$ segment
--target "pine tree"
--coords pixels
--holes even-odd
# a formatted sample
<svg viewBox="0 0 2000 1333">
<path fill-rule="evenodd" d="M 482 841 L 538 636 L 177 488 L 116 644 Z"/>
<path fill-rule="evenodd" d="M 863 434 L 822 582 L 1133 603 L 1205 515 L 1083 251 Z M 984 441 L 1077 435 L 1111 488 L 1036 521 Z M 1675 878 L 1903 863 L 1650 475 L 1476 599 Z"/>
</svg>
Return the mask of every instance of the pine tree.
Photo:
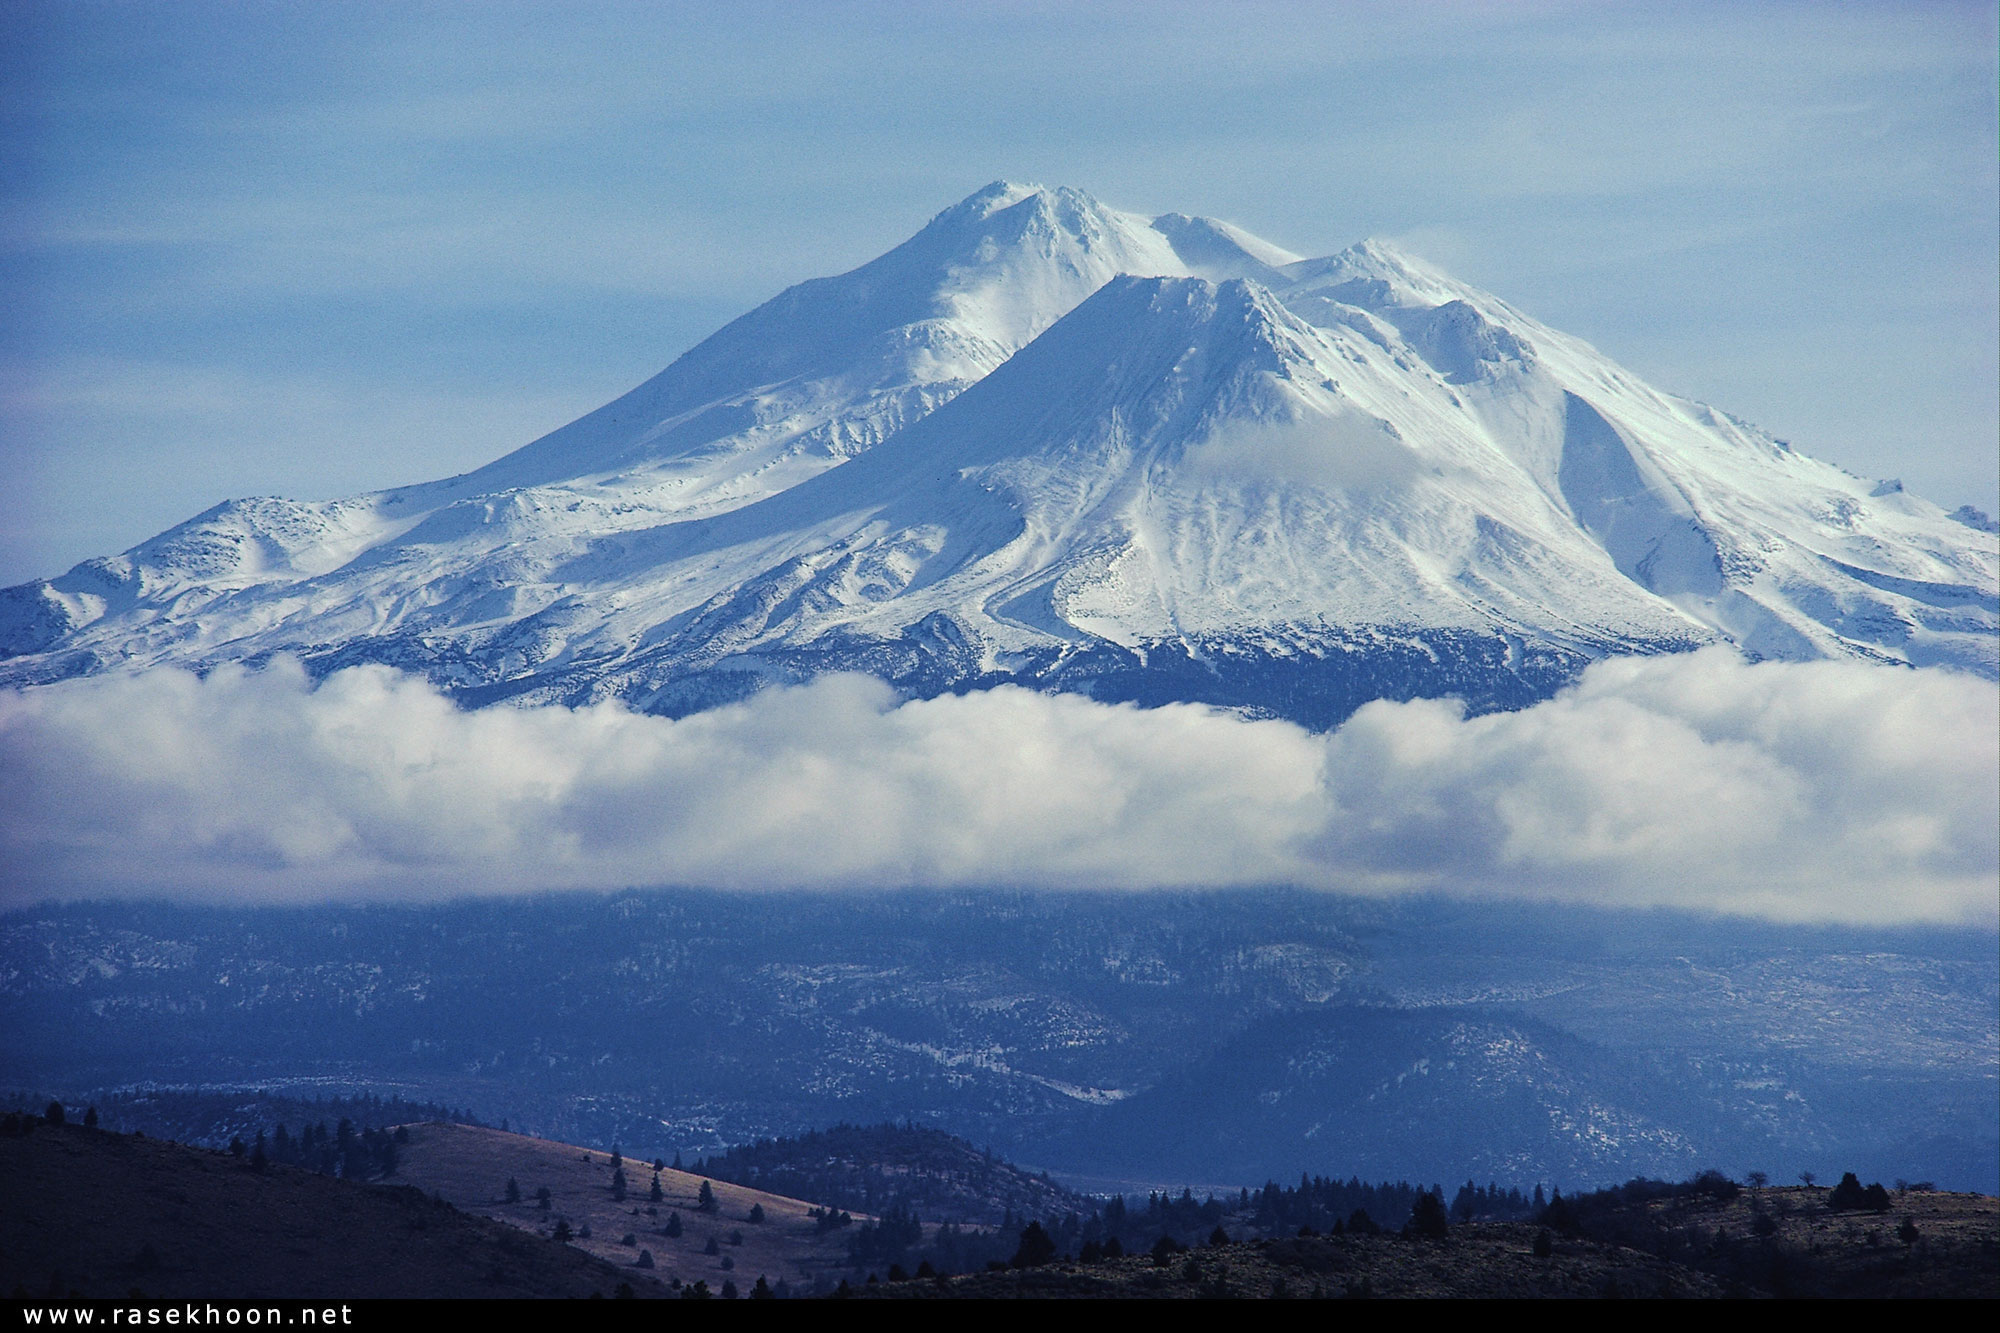
<svg viewBox="0 0 2000 1333">
<path fill-rule="evenodd" d="M 1404 1229 L 1404 1235 L 1426 1239 L 1442 1239 L 1447 1235 L 1448 1222 L 1447 1213 L 1440 1188 L 1437 1192 L 1419 1192 L 1413 1204 L 1411 1216 Z"/>
<path fill-rule="evenodd" d="M 1553 1193 L 1549 1202 L 1537 1219 L 1541 1225 L 1568 1236 L 1575 1236 L 1579 1229 L 1579 1222 L 1573 1209 L 1557 1188 Z"/>
<path fill-rule="evenodd" d="M 703 1179 L 698 1196 L 698 1210 L 705 1213 L 715 1213 L 718 1209 L 717 1201 L 709 1181 Z"/>
<path fill-rule="evenodd" d="M 1020 1234 L 1019 1246 L 1011 1262 L 1013 1268 L 1039 1267 L 1053 1260 L 1057 1252 L 1054 1241 L 1038 1221 L 1031 1221 Z"/>
<path fill-rule="evenodd" d="M 521 1191 L 516 1178 L 509 1177 L 506 1183 L 504 1192 L 505 1202 L 509 1204 L 518 1204 L 522 1199 Z"/>
</svg>

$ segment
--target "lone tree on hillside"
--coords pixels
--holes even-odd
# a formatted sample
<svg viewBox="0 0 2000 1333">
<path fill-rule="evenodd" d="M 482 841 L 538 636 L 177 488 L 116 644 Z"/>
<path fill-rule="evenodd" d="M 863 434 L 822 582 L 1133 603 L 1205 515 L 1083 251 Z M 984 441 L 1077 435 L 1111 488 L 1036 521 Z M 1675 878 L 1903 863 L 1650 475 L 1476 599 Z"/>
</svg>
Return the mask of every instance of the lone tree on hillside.
<svg viewBox="0 0 2000 1333">
<path fill-rule="evenodd" d="M 1410 1218 L 1404 1228 L 1404 1235 L 1426 1239 L 1444 1239 L 1448 1229 L 1447 1211 L 1440 1191 L 1420 1192 L 1414 1201 Z"/>
<path fill-rule="evenodd" d="M 1021 1233 L 1019 1246 L 1011 1262 L 1014 1268 L 1027 1268 L 1045 1265 L 1054 1259 L 1057 1251 L 1054 1241 L 1038 1221 L 1031 1221 Z"/>
<path fill-rule="evenodd" d="M 715 1213 L 718 1209 L 718 1204 L 709 1180 L 703 1179 L 698 1196 L 698 1210 L 707 1213 Z"/>
<path fill-rule="evenodd" d="M 509 1177 L 506 1183 L 504 1194 L 505 1201 L 510 1204 L 517 1204 L 521 1202 L 522 1194 L 516 1178 Z"/>
<path fill-rule="evenodd" d="M 1564 1198 L 1559 1188 L 1553 1191 L 1550 1201 L 1537 1220 L 1541 1225 L 1566 1236 L 1575 1236 L 1579 1228 L 1579 1223 L 1574 1210 Z"/>
<path fill-rule="evenodd" d="M 621 1166 L 614 1169 L 611 1185 L 611 1192 L 613 1199 L 622 1202 L 626 1197 L 628 1189 L 627 1181 Z"/>
</svg>

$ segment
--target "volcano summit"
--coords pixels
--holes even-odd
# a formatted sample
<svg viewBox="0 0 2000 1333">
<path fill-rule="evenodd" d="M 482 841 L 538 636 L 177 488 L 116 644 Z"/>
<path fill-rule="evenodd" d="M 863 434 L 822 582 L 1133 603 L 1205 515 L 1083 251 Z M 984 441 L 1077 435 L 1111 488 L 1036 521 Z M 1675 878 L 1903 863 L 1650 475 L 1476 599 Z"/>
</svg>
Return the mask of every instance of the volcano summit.
<svg viewBox="0 0 2000 1333">
<path fill-rule="evenodd" d="M 30 685 L 111 670 L 300 658 L 315 675 L 370 661 L 420 673 L 467 704 L 623 701 L 676 716 L 827 672 L 864 670 L 917 697 L 1011 683 L 1111 700 L 1205 702 L 1328 728 L 1370 699 L 1461 695 L 1475 711 L 1517 707 L 1552 694 L 1595 658 L 1731 643 L 1756 658 L 1863 658 L 2000 675 L 2000 537 L 1889 482 L 1853 477 L 1715 409 L 1654 390 L 1589 346 L 1376 241 L 1305 260 L 1219 221 L 1117 212 L 1076 191 L 997 182 L 942 213 L 908 241 L 849 274 L 802 283 L 735 321 L 625 396 L 473 473 L 336 501 L 231 500 L 132 549 L 0 594 L 0 685 Z"/>
</svg>

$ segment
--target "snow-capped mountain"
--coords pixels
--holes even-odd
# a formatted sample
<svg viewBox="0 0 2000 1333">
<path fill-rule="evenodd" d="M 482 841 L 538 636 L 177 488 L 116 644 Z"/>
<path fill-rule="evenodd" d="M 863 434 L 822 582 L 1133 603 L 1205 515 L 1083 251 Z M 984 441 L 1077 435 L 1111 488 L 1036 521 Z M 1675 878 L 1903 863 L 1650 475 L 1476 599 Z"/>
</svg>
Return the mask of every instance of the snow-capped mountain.
<svg viewBox="0 0 2000 1333">
<path fill-rule="evenodd" d="M 865 669 L 922 695 L 1010 681 L 1146 702 L 1198 699 L 1331 725 L 1368 698 L 1458 693 L 1482 709 L 1530 702 L 1606 653 L 1674 651 L 1724 639 L 1764 657 L 1852 656 L 2000 673 L 2000 541 L 1964 516 L 1813 460 L 1722 412 L 1653 390 L 1588 346 L 1375 241 L 1306 261 L 1217 221 L 1121 214 L 1079 193 L 998 183 L 945 211 L 908 242 L 849 274 L 801 284 L 734 322 L 626 396 L 474 473 L 322 505 L 259 499 L 226 503 L 127 552 L 0 594 L 0 683 L 31 684 L 104 669 L 301 656 L 315 671 L 378 660 L 422 672 L 473 702 L 620 699 L 676 714 L 828 670 Z"/>
</svg>

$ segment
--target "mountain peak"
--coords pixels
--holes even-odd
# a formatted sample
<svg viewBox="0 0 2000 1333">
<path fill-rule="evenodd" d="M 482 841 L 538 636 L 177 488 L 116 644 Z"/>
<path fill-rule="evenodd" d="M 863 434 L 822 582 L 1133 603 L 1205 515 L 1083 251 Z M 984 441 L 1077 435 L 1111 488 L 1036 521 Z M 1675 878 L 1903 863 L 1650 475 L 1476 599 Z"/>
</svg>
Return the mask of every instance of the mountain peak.
<svg viewBox="0 0 2000 1333">
<path fill-rule="evenodd" d="M 1409 272 L 1434 272 L 1429 265 L 1395 242 L 1380 236 L 1370 236 L 1352 245 L 1344 252 L 1356 261 Z"/>
<path fill-rule="evenodd" d="M 1333 255 L 1300 261 L 1284 268 L 1294 293 L 1324 295 L 1373 310 L 1438 306 L 1455 300 L 1480 299 L 1484 294 L 1456 280 L 1391 241 L 1372 236 Z"/>
<path fill-rule="evenodd" d="M 1995 544 L 1987 525 L 1818 464 L 1711 410 L 1652 390 L 1602 356 L 1379 238 L 1305 261 L 1212 218 L 1122 213 L 1079 191 L 1001 180 L 975 191 L 894 249 L 847 273 L 800 283 L 722 329 L 643 386 L 555 433 L 460 479 L 332 504 L 231 505 L 133 551 L 0 596 L 0 680 L 23 683 L 131 664 L 204 665 L 298 651 L 320 669 L 373 660 L 421 671 L 480 700 L 625 698 L 661 712 L 706 707 L 763 681 L 865 668 L 918 695 L 1004 680 L 1136 700 L 1203 699 L 1328 724 L 1384 689 L 1511 706 L 1550 692 L 1604 653 L 1672 651 L 1723 637 L 1765 657 L 1854 656 L 2000 672 Z"/>
<path fill-rule="evenodd" d="M 1050 190 L 1038 183 L 999 179 L 988 184 L 940 213 L 939 218 L 955 215 L 983 217 L 1011 206 L 1032 195 L 1048 194 Z"/>
<path fill-rule="evenodd" d="M 1064 225 L 1075 227 L 1084 219 L 1107 216 L 1115 213 L 1091 195 L 1067 186 L 1049 187 L 1038 183 L 1003 180 L 992 182 L 936 216 L 925 230 L 957 231 L 964 228 L 982 232 L 994 218 L 1019 210 L 1023 218 L 1032 216 L 1057 219 Z"/>
</svg>

